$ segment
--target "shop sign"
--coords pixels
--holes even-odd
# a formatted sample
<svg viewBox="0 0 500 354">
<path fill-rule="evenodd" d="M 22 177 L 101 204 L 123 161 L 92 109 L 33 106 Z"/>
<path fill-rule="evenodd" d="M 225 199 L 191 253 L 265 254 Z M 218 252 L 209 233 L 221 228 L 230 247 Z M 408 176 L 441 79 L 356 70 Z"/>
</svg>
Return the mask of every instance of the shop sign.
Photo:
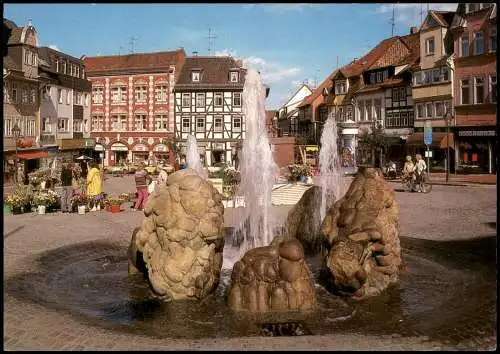
<svg viewBox="0 0 500 354">
<path fill-rule="evenodd" d="M 91 148 L 95 146 L 95 140 L 93 139 L 86 138 L 84 141 L 84 147 L 87 148 Z"/>
<path fill-rule="evenodd" d="M 154 149 L 154 151 L 159 152 L 167 152 L 169 151 L 167 146 L 163 144 L 158 144 Z"/>
<path fill-rule="evenodd" d="M 134 146 L 133 150 L 136 151 L 148 151 L 148 148 L 143 144 L 138 144 Z"/>
<path fill-rule="evenodd" d="M 495 131 L 488 131 L 482 130 L 472 131 L 468 130 L 458 131 L 458 136 L 463 137 L 476 137 L 495 136 Z"/>
<path fill-rule="evenodd" d="M 104 151 L 104 149 L 103 145 L 99 144 L 96 144 L 94 148 L 95 151 Z"/>
<path fill-rule="evenodd" d="M 110 149 L 112 151 L 128 151 L 128 149 L 124 144 L 120 143 L 116 143 L 112 145 Z"/>
<path fill-rule="evenodd" d="M 224 143 L 218 143 L 214 142 L 212 145 L 212 149 L 215 150 L 224 150 L 225 148 Z"/>
</svg>

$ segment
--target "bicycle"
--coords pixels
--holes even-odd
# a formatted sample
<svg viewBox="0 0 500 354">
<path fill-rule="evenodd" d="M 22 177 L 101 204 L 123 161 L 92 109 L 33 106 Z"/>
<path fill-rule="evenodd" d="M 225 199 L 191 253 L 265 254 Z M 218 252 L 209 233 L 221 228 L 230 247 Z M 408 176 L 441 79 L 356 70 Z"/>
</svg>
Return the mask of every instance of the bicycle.
<svg viewBox="0 0 500 354">
<path fill-rule="evenodd" d="M 423 171 L 419 179 L 415 174 L 406 175 L 402 177 L 402 184 L 404 192 L 416 192 L 429 193 L 432 189 L 432 184 L 429 182 L 427 173 Z M 417 183 L 417 178 L 419 180 Z"/>
</svg>

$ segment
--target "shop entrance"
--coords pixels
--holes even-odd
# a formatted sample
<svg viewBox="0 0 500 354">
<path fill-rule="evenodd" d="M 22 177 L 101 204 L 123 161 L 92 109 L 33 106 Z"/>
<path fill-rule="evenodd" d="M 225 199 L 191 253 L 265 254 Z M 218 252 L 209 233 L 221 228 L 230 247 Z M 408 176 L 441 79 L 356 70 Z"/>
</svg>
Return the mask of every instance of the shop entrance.
<svg viewBox="0 0 500 354">
<path fill-rule="evenodd" d="M 128 153 L 128 151 L 114 151 L 115 166 L 116 165 L 118 165 L 125 164 L 127 159 Z"/>
<path fill-rule="evenodd" d="M 225 161 L 224 155 L 224 151 L 212 151 L 212 165 L 213 165 L 217 163 L 224 163 Z"/>
</svg>

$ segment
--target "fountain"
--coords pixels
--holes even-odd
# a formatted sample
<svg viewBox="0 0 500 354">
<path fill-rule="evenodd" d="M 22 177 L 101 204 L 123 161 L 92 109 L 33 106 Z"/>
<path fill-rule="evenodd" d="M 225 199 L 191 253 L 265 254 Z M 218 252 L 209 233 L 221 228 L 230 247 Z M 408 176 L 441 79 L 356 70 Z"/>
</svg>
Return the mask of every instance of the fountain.
<svg viewBox="0 0 500 354">
<path fill-rule="evenodd" d="M 274 220 L 271 210 L 271 194 L 276 175 L 277 167 L 274 161 L 266 129 L 265 116 L 265 89 L 261 82 L 260 74 L 254 69 L 250 68 L 247 72 L 243 92 L 243 111 L 245 116 L 246 130 L 242 148 L 242 159 L 240 164 L 241 180 L 239 195 L 243 196 L 245 201 L 245 208 L 240 208 L 236 210 L 239 222 L 234 233 L 241 235 L 241 243 L 237 249 L 228 244 L 224 251 L 225 259 L 222 268 L 231 269 L 236 260 L 240 258 L 250 249 L 269 245 L 273 238 Z"/>
<path fill-rule="evenodd" d="M 187 148 L 186 159 L 187 167 L 195 171 L 199 176 L 203 178 L 208 178 L 205 169 L 204 170 L 198 151 L 197 142 L 196 137 L 190 134 L 187 139 Z"/>
<path fill-rule="evenodd" d="M 325 216 L 328 202 L 328 198 L 332 197 L 336 200 L 340 199 L 345 194 L 345 182 L 342 175 L 340 167 L 340 160 L 338 152 L 338 147 L 337 140 L 338 136 L 337 129 L 337 125 L 333 113 L 331 113 L 324 126 L 320 141 L 321 143 L 321 147 L 319 157 L 319 165 L 320 173 L 319 184 L 321 187 L 321 199 L 319 212 L 321 221 Z"/>
</svg>

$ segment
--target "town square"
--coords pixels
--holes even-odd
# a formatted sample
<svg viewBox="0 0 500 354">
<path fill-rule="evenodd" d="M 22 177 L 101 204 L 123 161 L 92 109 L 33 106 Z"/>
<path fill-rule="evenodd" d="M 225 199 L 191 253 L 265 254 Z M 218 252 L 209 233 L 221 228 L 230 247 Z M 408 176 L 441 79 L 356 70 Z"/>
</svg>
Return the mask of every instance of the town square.
<svg viewBox="0 0 500 354">
<path fill-rule="evenodd" d="M 496 3 L 424 4 L 93 4 L 5 4 L 3 25 L 4 129 L 4 343 L 5 350 L 291 350 L 496 350 L 497 332 L 496 237 L 497 233 L 496 44 Z M 311 23 L 335 17 L 320 34 L 302 25 L 286 31 L 280 23 Z M 343 26 L 350 29 L 353 41 L 340 34 L 337 45 L 324 46 L 333 37 L 324 30 L 337 31 Z M 134 19 L 120 34 L 111 30 L 123 14 L 134 14 Z M 345 22 L 345 16 L 355 11 L 356 21 L 368 21 L 375 31 Z M 97 26 L 89 28 L 81 22 L 85 15 L 94 16 Z M 269 31 L 262 31 L 252 19 L 269 20 Z M 69 13 L 82 13 L 69 33 Z M 147 37 L 158 31 L 169 34 L 157 42 Z M 173 16 L 171 23 L 160 20 L 161 14 Z M 293 36 L 298 44 L 285 46 Z M 52 21 L 43 15 L 57 14 Z"/>
</svg>

